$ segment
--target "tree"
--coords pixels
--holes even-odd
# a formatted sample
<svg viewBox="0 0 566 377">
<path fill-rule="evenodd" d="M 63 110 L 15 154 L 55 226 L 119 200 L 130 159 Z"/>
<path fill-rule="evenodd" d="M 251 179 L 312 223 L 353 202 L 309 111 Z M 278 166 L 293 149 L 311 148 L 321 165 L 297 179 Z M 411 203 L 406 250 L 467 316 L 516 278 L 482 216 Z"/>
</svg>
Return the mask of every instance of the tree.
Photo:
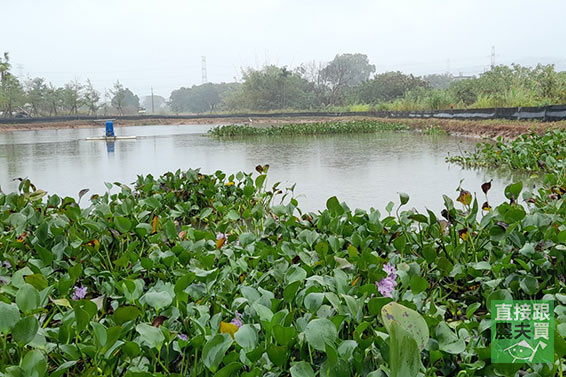
<svg viewBox="0 0 566 377">
<path fill-rule="evenodd" d="M 83 85 L 78 82 L 77 80 L 73 80 L 65 85 L 61 93 L 62 104 L 64 109 L 67 110 L 69 115 L 76 115 L 79 109 L 83 103 L 83 99 L 82 95 Z"/>
<path fill-rule="evenodd" d="M 347 89 L 355 86 L 364 81 L 368 80 L 370 76 L 375 70 L 375 66 L 369 63 L 368 55 L 356 53 L 357 54 L 346 54 L 338 55 L 325 67 L 320 72 L 322 80 L 328 88 L 328 103 L 334 105 L 343 104 Z"/>
<path fill-rule="evenodd" d="M 146 96 L 142 98 L 140 102 L 141 106 L 150 111 L 152 110 L 152 104 L 153 106 L 153 111 L 156 112 L 163 111 L 161 112 L 166 111 L 167 100 L 163 97 L 158 95 L 155 95 L 151 96 Z"/>
<path fill-rule="evenodd" d="M 428 84 L 419 77 L 416 77 L 411 74 L 407 75 L 399 71 L 395 72 L 388 72 L 376 75 L 373 79 L 361 83 L 356 89 L 356 97 L 359 102 L 366 103 L 371 103 L 388 102 L 404 96 L 406 92 L 419 88 L 428 88 Z"/>
<path fill-rule="evenodd" d="M 63 103 L 63 88 L 57 88 L 51 83 L 46 87 L 45 94 L 45 103 L 48 110 L 49 116 L 57 116 L 58 110 L 62 107 Z"/>
<path fill-rule="evenodd" d="M 296 109 L 303 109 L 312 107 L 314 100 L 314 93 L 312 92 L 310 83 L 301 77 L 299 73 L 290 71 L 285 67 L 279 67 L 271 65 L 259 70 L 255 70 L 250 68 L 243 72 L 243 78 L 242 91 L 238 94 L 240 98 L 233 98 L 231 102 L 242 108 L 258 110 L 269 110 L 289 108 Z"/>
<path fill-rule="evenodd" d="M 122 84 L 117 80 L 113 88 L 110 92 L 112 96 L 111 104 L 119 111 L 119 115 L 123 115 L 124 111 L 135 112 L 139 109 L 139 97 L 131 92 L 129 88 L 124 88 Z"/>
<path fill-rule="evenodd" d="M 27 81 L 25 85 L 26 87 L 26 95 L 27 101 L 31 106 L 31 112 L 37 116 L 39 116 L 44 110 L 46 106 L 47 86 L 44 79 L 39 77 Z"/>
<path fill-rule="evenodd" d="M 99 100 L 100 102 L 100 93 L 94 89 L 94 88 L 90 80 L 91 79 L 87 79 L 87 83 L 84 89 L 84 102 L 87 107 L 89 115 L 95 115 L 100 107 Z"/>
<path fill-rule="evenodd" d="M 448 88 L 453 81 L 454 80 L 453 76 L 449 73 L 445 73 L 443 74 L 431 74 L 423 76 L 422 79 L 427 82 L 430 87 L 434 89 L 444 89 Z"/>
</svg>

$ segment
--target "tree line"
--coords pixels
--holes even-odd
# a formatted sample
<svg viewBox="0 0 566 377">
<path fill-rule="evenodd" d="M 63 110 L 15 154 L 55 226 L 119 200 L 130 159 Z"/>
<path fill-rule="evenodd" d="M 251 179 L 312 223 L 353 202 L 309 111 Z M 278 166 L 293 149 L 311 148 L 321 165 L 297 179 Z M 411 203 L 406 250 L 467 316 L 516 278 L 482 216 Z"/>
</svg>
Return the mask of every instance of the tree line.
<svg viewBox="0 0 566 377">
<path fill-rule="evenodd" d="M 313 62 L 304 64 L 294 68 L 267 65 L 259 69 L 243 68 L 241 82 L 194 85 L 173 90 L 168 100 L 159 96 L 145 98 L 141 101 L 143 106 L 155 112 L 156 102 L 161 113 L 165 109 L 174 113 L 189 113 L 294 110 L 347 110 L 351 111 L 384 110 L 435 110 L 449 108 L 470 108 L 536 106 L 566 103 L 566 72 L 556 72 L 554 65 L 539 65 L 533 67 L 497 65 L 476 77 L 454 76 L 448 73 L 417 76 L 397 71 L 378 73 L 365 54 L 337 54 L 333 60 L 325 64 Z M 84 83 L 73 81 L 57 88 L 43 78 L 26 79 L 22 81 L 12 74 L 9 57 L 6 52 L 0 60 L 0 112 L 5 116 L 12 116 L 20 111 L 31 116 L 47 116 L 89 114 L 136 114 L 140 107 L 140 98 L 118 81 L 102 97 L 89 80 Z"/>
</svg>

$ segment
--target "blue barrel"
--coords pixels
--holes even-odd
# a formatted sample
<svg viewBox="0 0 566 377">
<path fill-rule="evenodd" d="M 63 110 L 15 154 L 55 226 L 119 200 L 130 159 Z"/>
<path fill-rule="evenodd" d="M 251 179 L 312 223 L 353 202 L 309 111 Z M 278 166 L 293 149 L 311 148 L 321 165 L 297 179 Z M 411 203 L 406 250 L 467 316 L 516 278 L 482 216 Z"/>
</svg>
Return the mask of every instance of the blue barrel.
<svg viewBox="0 0 566 377">
<path fill-rule="evenodd" d="M 114 121 L 106 121 L 105 125 L 106 127 L 106 137 L 115 137 L 114 133 L 113 122 Z"/>
</svg>

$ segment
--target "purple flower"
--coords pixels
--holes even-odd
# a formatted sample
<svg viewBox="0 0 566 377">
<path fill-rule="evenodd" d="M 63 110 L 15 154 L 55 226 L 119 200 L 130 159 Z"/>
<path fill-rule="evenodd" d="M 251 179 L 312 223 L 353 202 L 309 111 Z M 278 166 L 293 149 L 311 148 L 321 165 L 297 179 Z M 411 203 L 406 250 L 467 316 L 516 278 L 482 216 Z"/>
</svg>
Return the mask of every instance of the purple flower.
<svg viewBox="0 0 566 377">
<path fill-rule="evenodd" d="M 226 240 L 227 238 L 227 234 L 222 233 L 218 233 L 216 237 L 218 241 L 219 240 L 223 239 Z"/>
<path fill-rule="evenodd" d="M 377 287 L 378 291 L 382 296 L 392 298 L 392 293 L 395 288 L 397 284 L 396 279 L 396 270 L 394 266 L 388 263 L 383 266 L 383 269 L 388 275 L 380 281 L 375 283 Z"/>
<path fill-rule="evenodd" d="M 188 340 L 188 336 L 185 334 L 178 334 L 178 336 L 181 340 L 186 341 Z"/>
<path fill-rule="evenodd" d="M 86 295 L 87 291 L 87 287 L 81 286 L 82 287 L 75 286 L 74 288 L 74 292 L 72 296 L 73 301 L 74 300 L 77 300 L 84 299 Z"/>
<path fill-rule="evenodd" d="M 385 271 L 388 275 L 388 277 L 396 274 L 396 270 L 395 266 L 388 263 L 383 266 L 383 271 Z"/>
<path fill-rule="evenodd" d="M 235 313 L 235 317 L 232 319 L 230 323 L 237 326 L 239 329 L 243 324 L 242 320 L 242 316 L 237 310 Z"/>
<path fill-rule="evenodd" d="M 2 262 L 2 264 L 5 268 L 10 269 L 12 267 L 10 262 L 7 260 L 6 260 Z"/>
</svg>

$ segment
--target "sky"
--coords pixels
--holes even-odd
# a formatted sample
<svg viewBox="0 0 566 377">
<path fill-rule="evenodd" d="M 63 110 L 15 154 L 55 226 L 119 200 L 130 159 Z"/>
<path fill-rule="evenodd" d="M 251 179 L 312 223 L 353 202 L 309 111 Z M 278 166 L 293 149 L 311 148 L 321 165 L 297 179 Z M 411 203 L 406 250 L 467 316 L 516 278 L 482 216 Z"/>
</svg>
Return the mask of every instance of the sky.
<svg viewBox="0 0 566 377">
<path fill-rule="evenodd" d="M 75 79 L 85 83 L 87 77 L 102 93 L 117 80 L 141 97 L 153 93 L 168 98 L 173 89 L 201 84 L 202 80 L 202 56 L 206 57 L 207 78 L 209 82 L 229 82 L 241 79 L 242 67 L 260 68 L 267 64 L 292 67 L 309 62 L 328 62 L 341 53 L 365 53 L 378 72 L 397 70 L 418 75 L 433 73 L 478 74 L 489 68 L 493 45 L 497 64 L 519 63 L 525 65 L 555 63 L 558 69 L 566 70 L 566 51 L 561 44 L 566 34 L 566 0 L 450 0 L 206 0 L 0 0 L 0 52 L 9 51 L 14 73 L 22 77 L 43 77 L 58 86 Z"/>
</svg>

